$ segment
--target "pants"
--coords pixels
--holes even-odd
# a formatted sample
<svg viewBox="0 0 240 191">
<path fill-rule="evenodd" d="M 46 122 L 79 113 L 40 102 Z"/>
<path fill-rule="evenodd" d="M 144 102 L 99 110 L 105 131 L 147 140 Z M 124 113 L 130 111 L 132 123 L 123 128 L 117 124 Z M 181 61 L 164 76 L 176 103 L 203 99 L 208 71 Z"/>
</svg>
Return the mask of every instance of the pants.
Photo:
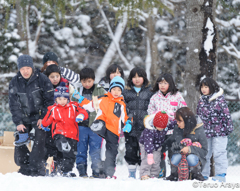
<svg viewBox="0 0 240 191">
<path fill-rule="evenodd" d="M 227 171 L 228 164 L 227 155 L 227 144 L 228 140 L 227 136 L 223 136 L 221 137 L 215 137 L 209 138 L 207 139 L 208 143 L 208 152 L 206 156 L 206 160 L 207 160 L 202 172 L 202 175 L 205 176 L 209 177 L 210 173 L 210 161 L 212 154 L 215 164 L 215 173 L 216 175 L 225 173 L 226 175 Z"/>
<path fill-rule="evenodd" d="M 186 158 L 188 163 L 188 166 L 196 166 L 198 164 L 199 160 L 198 156 L 193 154 L 188 154 Z M 171 161 L 172 164 L 176 166 L 178 166 L 179 162 L 180 163 L 182 156 L 181 154 L 173 154 Z"/>
<path fill-rule="evenodd" d="M 61 169 L 62 172 L 65 173 L 72 171 L 75 161 L 77 150 L 77 140 L 72 139 L 68 138 L 67 138 L 62 135 L 56 134 L 58 135 L 54 135 L 54 142 L 59 151 L 62 153 L 62 159 L 59 159 L 60 163 L 59 165 Z M 67 152 L 62 150 L 61 147 L 62 143 L 67 143 L 67 141 L 71 148 L 70 151 Z"/>
<path fill-rule="evenodd" d="M 154 163 L 151 165 L 148 164 L 147 159 L 147 152 L 146 152 L 143 144 L 138 144 L 140 145 L 141 157 L 140 175 L 140 177 L 147 175 L 151 177 L 155 177 L 158 178 L 159 176 L 160 170 L 161 152 L 161 147 L 156 151 L 153 152 Z"/>
<path fill-rule="evenodd" d="M 36 170 L 43 169 L 44 167 L 44 154 L 42 153 L 45 153 L 45 131 L 42 130 L 37 127 L 37 122 L 33 122 L 32 124 L 24 124 L 26 128 L 26 132 L 30 133 L 29 132 L 34 128 L 35 129 L 34 144 L 32 148 L 32 151 L 30 152 L 26 145 L 19 146 L 15 146 L 14 156 L 15 164 L 21 167 L 22 166 L 29 165 L 29 166 L 32 170 Z"/>
<path fill-rule="evenodd" d="M 141 163 L 140 151 L 139 142 L 137 138 L 138 137 L 129 136 L 129 134 L 128 133 L 124 133 L 125 139 L 125 144 L 126 150 L 125 157 L 124 157 L 126 161 L 128 164 L 129 165 L 133 165 L 137 164 L 140 165 Z"/>
<path fill-rule="evenodd" d="M 99 173 L 99 166 L 101 161 L 100 157 L 101 147 L 102 138 L 97 135 L 96 133 L 92 132 L 92 131 L 89 127 L 79 126 L 79 142 L 77 143 L 77 147 L 76 164 L 82 164 L 87 165 L 87 156 L 88 146 L 89 148 L 89 155 L 91 156 L 92 164 L 91 166 L 92 170 L 98 173 Z"/>
</svg>

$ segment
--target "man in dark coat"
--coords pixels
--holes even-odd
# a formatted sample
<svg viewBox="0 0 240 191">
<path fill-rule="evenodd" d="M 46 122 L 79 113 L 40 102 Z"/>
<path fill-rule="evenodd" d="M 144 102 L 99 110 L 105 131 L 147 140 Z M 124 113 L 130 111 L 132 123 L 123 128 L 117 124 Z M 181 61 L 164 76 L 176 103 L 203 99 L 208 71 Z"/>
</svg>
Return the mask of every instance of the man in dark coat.
<svg viewBox="0 0 240 191">
<path fill-rule="evenodd" d="M 41 122 L 47 112 L 47 107 L 53 104 L 54 90 L 52 84 L 48 78 L 37 69 L 33 68 L 33 62 L 32 58 L 28 55 L 23 55 L 19 57 L 17 62 L 19 71 L 15 77 L 11 81 L 9 87 L 9 104 L 10 110 L 12 114 L 12 119 L 17 128 L 16 134 L 15 149 L 14 157 L 16 165 L 20 166 L 19 173 L 26 175 L 36 176 L 45 175 L 44 161 L 44 157 L 45 133 L 41 128 Z M 36 130 L 33 138 L 34 144 L 31 153 L 28 149 L 25 143 L 29 141 L 29 134 L 32 129 Z"/>
</svg>

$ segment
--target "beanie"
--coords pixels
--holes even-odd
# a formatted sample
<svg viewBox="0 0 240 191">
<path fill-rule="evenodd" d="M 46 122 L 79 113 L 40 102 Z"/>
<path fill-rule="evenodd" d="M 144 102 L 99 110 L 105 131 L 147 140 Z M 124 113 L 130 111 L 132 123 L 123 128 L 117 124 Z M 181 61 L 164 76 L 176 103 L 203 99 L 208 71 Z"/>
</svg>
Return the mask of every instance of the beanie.
<svg viewBox="0 0 240 191">
<path fill-rule="evenodd" d="M 61 82 L 57 88 L 55 88 L 54 96 L 54 100 L 56 100 L 57 97 L 64 97 L 68 99 L 69 101 L 69 89 L 66 87 L 64 82 Z"/>
<path fill-rule="evenodd" d="M 156 113 L 155 117 L 154 115 L 153 124 L 154 126 L 160 128 L 166 128 L 168 123 L 168 116 L 166 112 L 164 111 L 158 111 L 160 112 Z"/>
<path fill-rule="evenodd" d="M 50 74 L 54 72 L 59 73 L 61 77 L 61 72 L 59 67 L 57 65 L 53 64 L 51 65 L 50 65 L 46 68 L 46 72 L 45 73 L 47 76 L 48 78 Z"/>
<path fill-rule="evenodd" d="M 19 70 L 23 67 L 29 67 L 33 68 L 33 60 L 31 56 L 27 55 L 22 55 L 20 56 L 19 56 L 17 61 L 18 69 Z"/>
<path fill-rule="evenodd" d="M 123 91 L 125 84 L 125 83 L 122 77 L 118 76 L 115 76 L 111 81 L 109 87 L 109 93 L 113 87 L 118 87 Z"/>
<path fill-rule="evenodd" d="M 43 60 L 43 65 L 48 61 L 53 61 L 57 63 L 58 65 L 58 59 L 57 55 L 53 52 L 48 52 L 44 55 Z"/>
</svg>

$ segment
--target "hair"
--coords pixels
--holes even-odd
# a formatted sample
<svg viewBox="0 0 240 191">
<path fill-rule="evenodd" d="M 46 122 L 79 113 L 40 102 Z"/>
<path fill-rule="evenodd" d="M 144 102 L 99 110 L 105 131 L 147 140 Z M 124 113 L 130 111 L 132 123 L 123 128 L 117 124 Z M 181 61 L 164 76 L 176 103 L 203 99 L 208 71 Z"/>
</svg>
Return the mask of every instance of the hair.
<svg viewBox="0 0 240 191">
<path fill-rule="evenodd" d="M 185 107 L 183 107 L 181 108 L 176 111 L 176 115 L 175 119 L 180 121 L 180 116 L 182 117 L 185 124 L 185 126 L 183 130 L 183 136 L 186 137 L 186 135 L 190 134 L 191 132 L 195 127 L 197 123 L 195 115 L 190 109 L 191 108 Z"/>
<path fill-rule="evenodd" d="M 106 76 L 103 78 L 107 81 L 105 82 L 109 82 L 109 84 L 111 80 L 110 79 L 110 75 L 111 73 L 115 73 L 117 70 L 118 69 L 121 74 L 121 76 L 124 80 L 124 74 L 123 70 L 120 66 L 116 64 L 113 64 L 109 66 L 106 71 Z"/>
<path fill-rule="evenodd" d="M 204 85 L 209 87 L 209 95 L 214 94 L 212 93 L 218 92 L 220 88 L 216 81 L 209 77 L 207 77 L 203 79 L 200 83 L 199 90 L 202 96 L 203 94 L 201 90 L 201 87 L 204 86 Z"/>
<path fill-rule="evenodd" d="M 177 93 L 178 89 L 177 89 L 173 79 L 172 75 L 168 73 L 163 73 L 162 75 L 161 73 L 157 80 L 154 86 L 152 91 L 155 92 L 157 92 L 159 90 L 159 86 L 158 83 L 164 80 L 168 82 L 169 86 L 167 93 L 170 92 L 172 93 L 170 94 L 174 94 L 173 95 Z"/>
<path fill-rule="evenodd" d="M 95 80 L 95 73 L 93 69 L 91 68 L 86 67 L 84 68 L 80 71 L 80 82 L 81 80 L 90 79 L 88 78 Z"/>
<path fill-rule="evenodd" d="M 48 61 L 44 63 L 43 67 L 41 68 L 41 72 L 44 72 L 48 66 L 47 64 Z M 58 66 L 58 63 L 57 62 L 53 61 Z M 49 60 L 50 61 L 50 60 Z"/>
<path fill-rule="evenodd" d="M 136 74 L 138 74 L 138 76 L 143 78 L 144 82 L 143 81 L 143 85 L 146 85 L 144 86 L 148 85 L 149 82 L 147 78 L 147 75 L 144 69 L 139 67 L 134 67 L 136 68 L 133 68 L 130 72 L 127 82 L 127 84 L 129 87 L 134 86 L 133 81 L 132 83 L 132 78 L 135 77 Z"/>
</svg>

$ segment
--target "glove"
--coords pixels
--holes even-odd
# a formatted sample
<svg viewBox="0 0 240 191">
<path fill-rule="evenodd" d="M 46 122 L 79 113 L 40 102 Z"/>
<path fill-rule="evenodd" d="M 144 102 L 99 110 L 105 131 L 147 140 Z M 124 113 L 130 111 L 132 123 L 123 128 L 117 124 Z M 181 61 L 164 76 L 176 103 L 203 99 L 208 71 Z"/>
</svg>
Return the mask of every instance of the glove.
<svg viewBox="0 0 240 191">
<path fill-rule="evenodd" d="M 129 133 L 130 132 L 132 128 L 131 121 L 129 120 L 127 120 L 126 124 L 123 129 L 123 132 L 125 132 Z"/>
<path fill-rule="evenodd" d="M 50 131 L 50 128 L 47 127 L 49 126 L 45 127 L 41 124 L 42 131 L 43 129 L 46 133 L 46 131 Z"/>
<path fill-rule="evenodd" d="M 77 90 L 74 90 L 74 92 L 72 96 L 73 98 L 77 99 L 80 104 L 84 99 L 85 97 L 81 95 L 80 94 Z"/>
<path fill-rule="evenodd" d="M 83 121 L 84 117 L 84 115 L 83 114 L 79 114 L 76 118 L 76 122 L 78 123 Z"/>
<path fill-rule="evenodd" d="M 153 158 L 153 154 L 148 154 L 147 157 L 147 161 L 149 165 L 153 165 L 151 164 L 155 163 Z"/>
<path fill-rule="evenodd" d="M 174 154 L 179 154 L 181 149 L 182 149 L 180 146 L 180 144 L 176 142 L 175 141 L 172 145 L 171 149 Z"/>
</svg>

